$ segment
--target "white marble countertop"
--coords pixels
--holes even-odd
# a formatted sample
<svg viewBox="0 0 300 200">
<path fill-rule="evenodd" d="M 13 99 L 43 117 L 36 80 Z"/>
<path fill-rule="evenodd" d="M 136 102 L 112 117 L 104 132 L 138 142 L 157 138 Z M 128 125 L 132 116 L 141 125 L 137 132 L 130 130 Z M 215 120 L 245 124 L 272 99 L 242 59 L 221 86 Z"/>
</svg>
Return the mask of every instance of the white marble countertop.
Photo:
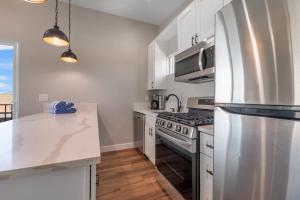
<svg viewBox="0 0 300 200">
<path fill-rule="evenodd" d="M 198 131 L 203 132 L 205 133 L 213 136 L 214 134 L 214 125 L 203 125 L 205 126 L 200 126 L 198 127 Z"/>
<path fill-rule="evenodd" d="M 34 171 L 38 171 L 48 169 L 66 168 L 76 166 L 84 166 L 98 163 L 100 160 L 100 145 L 98 128 L 97 109 L 97 104 L 83 103 L 75 105 L 78 110 L 75 114 L 53 115 L 45 112 L 25 117 L 2 123 L 0 123 L 0 180 L 6 177 L 15 176 L 19 174 L 25 174 Z"/>
<path fill-rule="evenodd" d="M 153 117 L 157 117 L 158 113 L 161 112 L 166 112 L 163 110 L 151 110 L 146 103 L 134 103 L 133 107 L 133 111 L 137 112 Z"/>
</svg>

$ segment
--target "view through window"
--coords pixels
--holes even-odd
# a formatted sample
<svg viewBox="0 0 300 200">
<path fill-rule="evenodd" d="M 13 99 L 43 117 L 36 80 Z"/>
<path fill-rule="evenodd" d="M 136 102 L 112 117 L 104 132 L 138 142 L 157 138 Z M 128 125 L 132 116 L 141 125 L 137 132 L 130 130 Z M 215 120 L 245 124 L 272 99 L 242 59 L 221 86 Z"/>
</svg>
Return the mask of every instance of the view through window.
<svg viewBox="0 0 300 200">
<path fill-rule="evenodd" d="M 11 120 L 13 117 L 13 104 L 14 90 L 13 92 L 14 86 L 14 74 L 13 69 L 14 71 L 14 47 L 9 45 L 1 45 L 0 43 L 0 122 Z"/>
</svg>

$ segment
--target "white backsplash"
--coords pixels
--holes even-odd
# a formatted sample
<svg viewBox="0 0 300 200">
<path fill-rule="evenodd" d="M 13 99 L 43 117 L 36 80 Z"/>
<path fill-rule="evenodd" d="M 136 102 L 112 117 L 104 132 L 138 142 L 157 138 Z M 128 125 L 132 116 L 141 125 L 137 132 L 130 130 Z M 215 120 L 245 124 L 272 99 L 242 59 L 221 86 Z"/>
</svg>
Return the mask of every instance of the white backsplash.
<svg viewBox="0 0 300 200">
<path fill-rule="evenodd" d="M 176 94 L 179 98 L 182 103 L 182 112 L 186 112 L 188 111 L 187 106 L 187 99 L 190 97 L 213 97 L 214 95 L 214 82 L 210 82 L 200 83 L 195 84 L 187 83 L 175 82 L 174 74 L 167 76 L 162 87 L 168 90 L 162 94 L 166 95 L 171 94 Z M 176 111 L 177 106 L 177 102 L 176 98 L 172 97 L 170 97 L 169 101 L 166 102 L 166 111 L 171 111 L 173 107 Z M 150 108 L 150 103 L 148 102 L 146 103 L 136 103 L 136 105 L 145 106 L 147 106 L 147 108 Z"/>
<path fill-rule="evenodd" d="M 185 83 L 175 82 L 174 74 L 167 76 L 165 80 L 164 86 L 167 90 L 166 94 L 170 94 L 173 93 L 177 95 L 182 102 L 183 110 L 183 112 L 187 112 L 187 99 L 190 97 L 213 97 L 214 95 L 214 82 L 199 83 L 197 84 Z M 166 108 L 169 107 L 169 108 L 172 107 L 176 108 L 176 99 L 172 97 L 171 97 L 169 101 L 168 102 L 168 106 L 166 104 Z"/>
</svg>

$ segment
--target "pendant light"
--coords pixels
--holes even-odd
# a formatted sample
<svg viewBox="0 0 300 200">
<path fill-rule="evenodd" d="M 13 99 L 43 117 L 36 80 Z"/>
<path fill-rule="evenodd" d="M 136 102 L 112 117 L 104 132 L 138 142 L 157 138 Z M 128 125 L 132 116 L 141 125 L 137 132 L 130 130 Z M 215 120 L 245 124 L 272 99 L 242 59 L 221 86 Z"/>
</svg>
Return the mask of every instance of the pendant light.
<svg viewBox="0 0 300 200">
<path fill-rule="evenodd" d="M 69 43 L 68 37 L 60 30 L 59 31 L 58 22 L 58 0 L 56 0 L 55 15 L 55 24 L 53 28 L 49 29 L 44 33 L 43 40 L 45 43 L 56 46 L 67 46 Z"/>
<path fill-rule="evenodd" d="M 72 52 L 71 47 L 71 0 L 69 0 L 69 45 L 68 50 L 64 52 L 61 56 L 61 60 L 65 62 L 74 63 L 78 62 L 77 56 Z"/>
<path fill-rule="evenodd" d="M 39 4 L 45 3 L 48 1 L 46 0 L 23 0 L 30 3 Z"/>
</svg>

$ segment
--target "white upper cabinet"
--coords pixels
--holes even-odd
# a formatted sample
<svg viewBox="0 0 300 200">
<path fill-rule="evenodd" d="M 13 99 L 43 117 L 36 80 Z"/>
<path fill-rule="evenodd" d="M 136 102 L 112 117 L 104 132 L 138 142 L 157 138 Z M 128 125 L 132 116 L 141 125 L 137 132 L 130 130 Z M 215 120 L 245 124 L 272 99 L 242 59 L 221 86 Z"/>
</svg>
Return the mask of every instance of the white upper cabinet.
<svg viewBox="0 0 300 200">
<path fill-rule="evenodd" d="M 158 44 L 154 41 L 148 47 L 148 84 L 147 88 L 148 90 L 157 89 L 163 89 L 163 82 L 166 75 L 167 69 L 167 57 Z"/>
<path fill-rule="evenodd" d="M 224 0 L 194 0 L 187 8 L 183 10 L 181 14 L 179 14 L 177 18 L 178 32 L 178 48 L 179 52 L 183 51 L 196 44 L 213 36 L 215 27 L 215 14 L 222 8 L 224 4 Z"/>
<path fill-rule="evenodd" d="M 195 2 L 193 2 L 180 14 L 179 15 L 177 19 L 178 35 L 178 50 L 181 51 L 187 49 L 192 46 L 195 42 L 196 22 L 196 15 Z"/>
<path fill-rule="evenodd" d="M 215 31 L 215 16 L 218 11 L 223 8 L 223 0 L 196 0 L 197 20 L 197 33 L 199 36 L 199 40 L 196 42 L 199 42 L 207 39 L 208 38 L 213 36 Z"/>
</svg>

